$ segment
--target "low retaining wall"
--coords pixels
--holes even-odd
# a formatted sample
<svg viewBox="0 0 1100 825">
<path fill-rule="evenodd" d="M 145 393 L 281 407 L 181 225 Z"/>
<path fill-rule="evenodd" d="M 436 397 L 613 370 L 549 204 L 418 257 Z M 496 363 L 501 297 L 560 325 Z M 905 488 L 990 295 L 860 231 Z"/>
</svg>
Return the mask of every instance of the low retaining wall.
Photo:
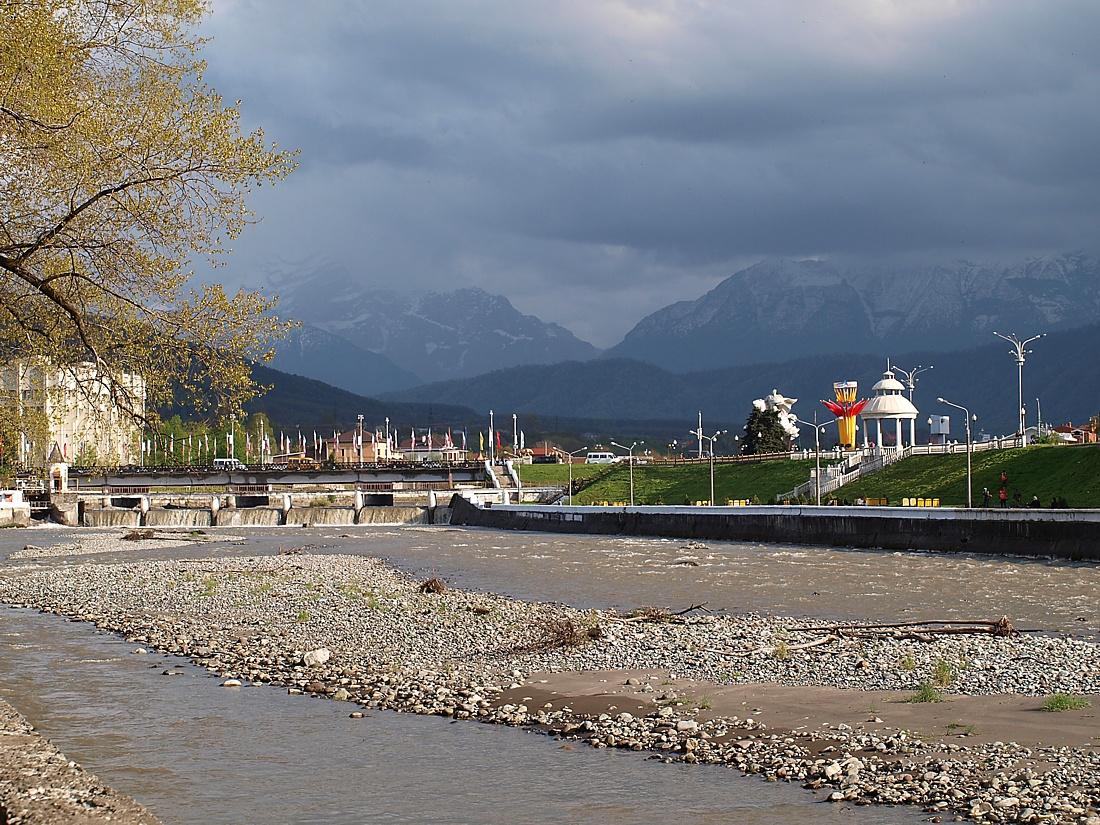
<svg viewBox="0 0 1100 825">
<path fill-rule="evenodd" d="M 511 529 L 573 533 L 637 535 L 692 539 L 729 540 L 905 550 L 957 551 L 1100 560 L 1100 511 L 973 510 L 873 507 L 812 507 L 784 506 L 692 508 L 660 507 L 617 508 L 502 505 L 481 508 L 456 495 L 452 501 L 451 524 Z"/>
<path fill-rule="evenodd" d="M 6 504 L 0 507 L 0 526 L 25 525 L 29 523 L 31 519 L 31 512 L 29 504 L 21 503 L 16 504 Z"/>
</svg>

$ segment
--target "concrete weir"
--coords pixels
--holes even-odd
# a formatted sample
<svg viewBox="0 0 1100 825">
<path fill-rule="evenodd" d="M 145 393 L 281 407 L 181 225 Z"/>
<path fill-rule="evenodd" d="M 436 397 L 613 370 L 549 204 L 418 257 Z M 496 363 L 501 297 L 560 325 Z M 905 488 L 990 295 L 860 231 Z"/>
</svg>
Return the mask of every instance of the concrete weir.
<svg viewBox="0 0 1100 825">
<path fill-rule="evenodd" d="M 190 508 L 171 508 L 169 509 L 151 509 L 145 513 L 143 520 L 143 526 L 152 527 L 210 527 L 214 525 L 214 514 L 209 510 Z"/>
<path fill-rule="evenodd" d="M 83 526 L 94 527 L 118 526 L 127 527 L 141 527 L 143 514 L 139 509 L 125 509 L 97 508 L 85 507 L 83 514 Z"/>
<path fill-rule="evenodd" d="M 270 506 L 226 507 L 205 509 L 192 507 L 147 508 L 83 507 L 82 525 L 92 527 L 112 526 L 169 528 L 174 527 L 213 527 L 320 526 L 389 525 L 447 523 L 450 513 L 447 507 L 399 506 L 366 506 L 358 508 L 348 506 L 292 507 L 288 509 Z"/>
<path fill-rule="evenodd" d="M 451 501 L 451 523 L 457 525 L 573 533 L 617 534 L 698 539 L 751 541 L 898 550 L 956 551 L 1006 555 L 1049 556 L 1077 560 L 1100 560 L 1100 510 L 972 510 L 943 508 L 852 507 L 834 506 L 662 507 L 576 507 L 508 505 L 478 506 L 457 495 Z"/>
</svg>

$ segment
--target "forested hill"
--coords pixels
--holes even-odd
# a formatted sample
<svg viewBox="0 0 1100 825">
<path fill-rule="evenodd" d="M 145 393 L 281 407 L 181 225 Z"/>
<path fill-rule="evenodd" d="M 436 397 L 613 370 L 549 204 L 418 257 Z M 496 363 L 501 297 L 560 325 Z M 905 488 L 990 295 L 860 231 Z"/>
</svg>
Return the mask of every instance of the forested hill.
<svg viewBox="0 0 1100 825">
<path fill-rule="evenodd" d="M 543 415 L 635 419 L 678 418 L 692 422 L 700 409 L 711 420 L 744 421 L 752 401 L 775 389 L 801 400 L 794 412 L 806 419 L 817 409 L 823 418 L 828 417 L 818 400 L 830 397 L 833 381 L 859 380 L 861 395 L 868 395 L 885 368 L 888 354 L 896 365 L 909 369 L 917 364 L 934 365 L 934 370 L 921 374 L 915 401 L 921 413 L 918 426 L 931 414 L 950 412 L 935 401 L 938 395 L 971 407 L 981 417 L 978 426 L 992 433 L 1015 432 L 1016 368 L 1005 343 L 996 338 L 989 345 L 950 352 L 918 352 L 871 355 L 824 355 L 770 363 L 678 374 L 634 360 L 616 359 L 503 369 L 470 379 L 430 384 L 385 397 L 408 402 L 488 406 L 501 410 L 537 412 Z M 1073 330 L 1055 332 L 1035 343 L 1025 367 L 1025 404 L 1034 423 L 1035 397 L 1040 399 L 1045 422 L 1082 421 L 1100 409 L 1100 373 L 1090 366 L 1100 348 L 1100 324 Z"/>
</svg>

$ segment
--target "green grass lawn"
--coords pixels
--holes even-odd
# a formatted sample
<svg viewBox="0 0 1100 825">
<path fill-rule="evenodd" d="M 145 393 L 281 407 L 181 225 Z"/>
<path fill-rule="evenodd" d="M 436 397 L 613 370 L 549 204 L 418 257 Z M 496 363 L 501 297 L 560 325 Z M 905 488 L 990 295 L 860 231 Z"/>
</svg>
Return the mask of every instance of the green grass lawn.
<svg viewBox="0 0 1100 825">
<path fill-rule="evenodd" d="M 982 451 L 973 454 L 973 498 L 975 506 L 982 506 L 982 489 L 987 486 L 993 495 L 993 506 L 997 506 L 997 495 L 1001 471 L 1007 472 L 1009 503 L 1019 490 L 1025 506 L 1035 494 L 1046 507 L 1054 496 L 1063 496 L 1071 507 L 1100 507 L 1100 446 L 1037 446 L 1024 449 Z M 892 504 L 899 504 L 903 497 L 939 497 L 943 506 L 966 506 L 966 454 L 914 456 L 846 486 L 835 492 L 831 497 L 850 500 L 860 497 L 887 497 Z"/>
<path fill-rule="evenodd" d="M 526 485 L 537 486 L 548 486 L 559 485 L 563 487 L 567 486 L 569 475 L 569 466 L 565 464 L 520 464 L 516 466 L 522 482 Z M 591 477 L 605 470 L 608 465 L 584 464 L 574 464 L 572 473 L 574 481 Z"/>
<path fill-rule="evenodd" d="M 773 503 L 777 494 L 787 491 L 808 480 L 813 461 L 794 461 L 785 459 L 755 463 L 715 465 L 715 503 L 724 504 L 727 499 L 757 499 L 762 503 Z M 679 505 L 709 499 L 709 464 L 685 465 L 641 465 L 634 468 L 636 504 L 658 504 Z M 613 502 L 629 502 L 629 466 L 620 463 L 610 475 L 576 495 L 576 503 L 583 504 L 606 501 Z"/>
</svg>

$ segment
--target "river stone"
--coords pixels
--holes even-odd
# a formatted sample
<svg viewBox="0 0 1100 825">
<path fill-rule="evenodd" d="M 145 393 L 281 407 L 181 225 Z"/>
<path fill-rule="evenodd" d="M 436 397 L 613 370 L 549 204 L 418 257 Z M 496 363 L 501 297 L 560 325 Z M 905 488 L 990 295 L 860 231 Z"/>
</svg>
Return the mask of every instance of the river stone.
<svg viewBox="0 0 1100 825">
<path fill-rule="evenodd" d="M 338 688 L 333 694 L 332 698 L 338 701 L 345 701 L 349 699 L 350 695 L 348 691 L 343 688 Z"/>
<path fill-rule="evenodd" d="M 331 652 L 326 648 L 318 648 L 305 653 L 302 658 L 302 664 L 307 667 L 312 667 L 325 664 L 331 657 Z"/>
<path fill-rule="evenodd" d="M 225 680 L 221 685 L 223 687 L 241 687 L 243 683 L 239 680 L 234 678 L 230 678 Z"/>
</svg>

